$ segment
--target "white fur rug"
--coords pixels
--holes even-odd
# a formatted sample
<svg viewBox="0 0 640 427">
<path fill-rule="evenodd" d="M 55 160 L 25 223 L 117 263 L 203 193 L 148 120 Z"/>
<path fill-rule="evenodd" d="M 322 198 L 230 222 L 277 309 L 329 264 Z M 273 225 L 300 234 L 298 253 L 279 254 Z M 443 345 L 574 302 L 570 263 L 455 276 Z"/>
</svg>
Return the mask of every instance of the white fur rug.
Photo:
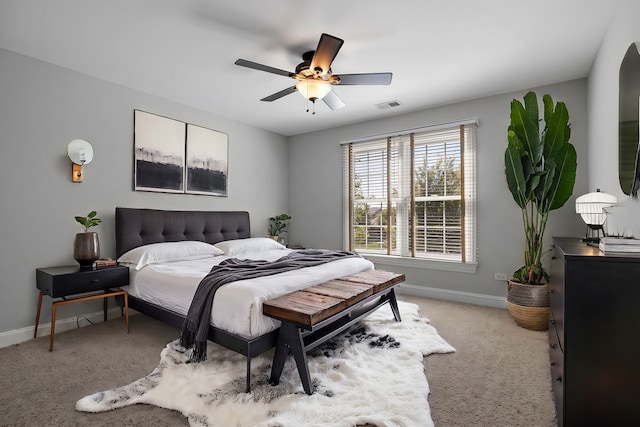
<svg viewBox="0 0 640 427">
<path fill-rule="evenodd" d="M 278 386 L 268 384 L 272 350 L 252 360 L 251 393 L 245 393 L 246 358 L 209 342 L 207 361 L 198 364 L 186 363 L 188 356 L 174 340 L 162 350 L 160 365 L 148 375 L 126 386 L 85 396 L 76 403 L 76 411 L 101 412 L 138 403 L 146 403 L 182 412 L 193 427 L 216 426 L 304 427 L 309 426 L 351 427 L 368 423 L 378 426 L 390 427 L 433 426 L 428 401 L 429 388 L 423 369 L 423 354 L 455 352 L 454 348 L 441 338 L 425 318 L 419 318 L 417 305 L 399 301 L 402 322 L 395 322 L 387 304 L 348 331 L 308 353 L 310 370 L 315 392 L 310 396 L 304 393 L 293 358 L 289 355 Z"/>
</svg>

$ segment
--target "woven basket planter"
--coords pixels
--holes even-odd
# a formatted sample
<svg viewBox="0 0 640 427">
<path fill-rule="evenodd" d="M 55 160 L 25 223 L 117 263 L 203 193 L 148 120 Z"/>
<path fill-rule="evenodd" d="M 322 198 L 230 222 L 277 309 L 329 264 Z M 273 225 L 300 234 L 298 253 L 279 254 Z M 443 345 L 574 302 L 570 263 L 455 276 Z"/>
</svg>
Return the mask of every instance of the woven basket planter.
<svg viewBox="0 0 640 427">
<path fill-rule="evenodd" d="M 529 285 L 511 281 L 507 281 L 507 305 L 508 311 L 517 324 L 526 329 L 540 331 L 548 329 L 549 317 L 549 285 Z"/>
</svg>

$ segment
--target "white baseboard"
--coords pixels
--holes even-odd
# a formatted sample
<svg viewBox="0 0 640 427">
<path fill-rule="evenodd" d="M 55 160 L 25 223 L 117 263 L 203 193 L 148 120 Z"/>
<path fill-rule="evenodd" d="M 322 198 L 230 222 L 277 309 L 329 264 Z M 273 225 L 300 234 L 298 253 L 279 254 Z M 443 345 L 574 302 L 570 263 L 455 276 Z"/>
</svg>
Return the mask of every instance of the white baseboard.
<svg viewBox="0 0 640 427">
<path fill-rule="evenodd" d="M 464 303 L 473 304 L 505 309 L 507 308 L 505 297 L 500 297 L 488 295 L 464 292 L 414 285 L 403 283 L 398 286 L 397 290 L 398 294 L 403 294 L 429 298 L 445 300 Z"/>
<path fill-rule="evenodd" d="M 98 312 L 88 313 L 83 315 L 70 317 L 63 319 L 56 319 L 55 334 L 73 329 L 90 325 L 93 323 L 102 322 L 104 318 L 103 310 Z M 0 333 L 0 348 L 6 347 L 33 339 L 35 325 L 32 326 Z M 51 322 L 47 323 L 40 323 L 38 329 L 37 337 L 49 336 L 51 329 Z M 116 307 L 108 310 L 108 318 L 118 317 L 122 314 L 120 308 Z M 136 311 L 129 309 L 130 317 Z"/>
</svg>

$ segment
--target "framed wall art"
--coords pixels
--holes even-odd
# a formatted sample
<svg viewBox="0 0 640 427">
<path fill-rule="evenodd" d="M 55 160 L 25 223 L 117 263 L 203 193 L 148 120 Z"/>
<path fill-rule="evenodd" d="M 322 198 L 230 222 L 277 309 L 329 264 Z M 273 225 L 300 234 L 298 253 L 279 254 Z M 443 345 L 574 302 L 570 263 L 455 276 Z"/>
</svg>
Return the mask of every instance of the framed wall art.
<svg viewBox="0 0 640 427">
<path fill-rule="evenodd" d="M 227 196 L 228 166 L 228 134 L 139 110 L 134 110 L 134 191 L 145 191 L 197 194 L 219 196 Z"/>
<path fill-rule="evenodd" d="M 223 133 L 187 123 L 186 134 L 186 193 L 226 196 L 227 192 L 228 136 Z"/>
<path fill-rule="evenodd" d="M 139 191 L 150 191 L 180 193 L 185 193 L 185 143 L 186 123 L 138 110 L 134 110 L 134 190 Z"/>
</svg>

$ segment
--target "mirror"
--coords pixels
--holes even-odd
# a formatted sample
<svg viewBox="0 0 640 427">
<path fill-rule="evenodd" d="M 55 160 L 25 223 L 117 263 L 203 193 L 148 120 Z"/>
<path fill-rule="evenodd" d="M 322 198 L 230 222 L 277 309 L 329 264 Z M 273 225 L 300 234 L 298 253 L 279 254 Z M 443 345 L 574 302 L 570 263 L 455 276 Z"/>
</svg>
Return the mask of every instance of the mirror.
<svg viewBox="0 0 640 427">
<path fill-rule="evenodd" d="M 619 80 L 619 163 L 619 180 L 622 191 L 627 195 L 636 196 L 640 182 L 640 171 L 638 165 L 640 161 L 639 132 L 640 72 L 640 60 L 639 43 L 633 42 L 627 51 L 620 67 Z"/>
</svg>

